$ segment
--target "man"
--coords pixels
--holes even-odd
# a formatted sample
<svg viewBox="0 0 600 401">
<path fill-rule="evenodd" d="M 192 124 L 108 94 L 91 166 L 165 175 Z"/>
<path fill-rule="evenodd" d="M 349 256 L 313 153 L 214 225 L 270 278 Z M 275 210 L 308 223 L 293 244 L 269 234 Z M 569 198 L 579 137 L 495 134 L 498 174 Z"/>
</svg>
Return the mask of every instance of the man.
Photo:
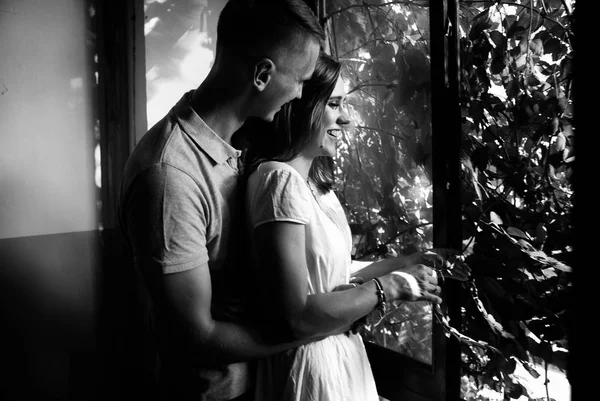
<svg viewBox="0 0 600 401">
<path fill-rule="evenodd" d="M 132 249 L 135 265 L 148 291 L 151 302 L 153 326 L 157 336 L 160 357 L 159 380 L 162 396 L 170 400 L 216 400 L 249 399 L 250 379 L 246 362 L 298 345 L 293 343 L 269 345 L 240 320 L 231 304 L 238 298 L 243 299 L 244 285 L 244 241 L 235 237 L 244 234 L 242 220 L 238 221 L 238 204 L 242 197 L 238 183 L 241 176 L 238 166 L 240 151 L 231 146 L 231 137 L 249 117 L 257 117 L 269 122 L 284 104 L 301 96 L 303 83 L 311 77 L 325 37 L 316 17 L 303 0 L 253 1 L 229 0 L 219 16 L 215 61 L 207 77 L 197 88 L 185 94 L 166 116 L 147 132 L 130 156 L 124 172 L 119 203 L 119 218 L 122 230 Z"/>
</svg>

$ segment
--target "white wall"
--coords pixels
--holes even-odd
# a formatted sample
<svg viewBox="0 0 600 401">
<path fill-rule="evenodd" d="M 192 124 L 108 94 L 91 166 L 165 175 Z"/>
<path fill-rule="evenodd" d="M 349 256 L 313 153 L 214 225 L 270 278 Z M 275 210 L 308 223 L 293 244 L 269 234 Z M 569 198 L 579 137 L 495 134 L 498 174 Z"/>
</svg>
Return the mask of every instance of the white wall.
<svg viewBox="0 0 600 401">
<path fill-rule="evenodd" d="M 73 0 L 0 0 L 0 238 L 5 238 L 93 230 L 98 226 L 96 199 L 94 151 L 95 146 L 92 95 L 94 80 L 93 42 L 86 26 L 94 10 L 86 9 L 87 1 Z"/>
</svg>

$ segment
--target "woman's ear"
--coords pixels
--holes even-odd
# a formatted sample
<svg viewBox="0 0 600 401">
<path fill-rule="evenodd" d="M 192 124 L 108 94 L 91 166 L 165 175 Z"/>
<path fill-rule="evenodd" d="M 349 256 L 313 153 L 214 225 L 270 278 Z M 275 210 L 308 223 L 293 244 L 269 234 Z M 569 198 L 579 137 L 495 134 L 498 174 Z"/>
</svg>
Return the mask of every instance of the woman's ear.
<svg viewBox="0 0 600 401">
<path fill-rule="evenodd" d="M 253 86 L 259 91 L 263 91 L 267 86 L 271 79 L 271 76 L 276 68 L 272 60 L 267 58 L 263 59 L 256 63 L 254 71 L 253 80 Z"/>
</svg>

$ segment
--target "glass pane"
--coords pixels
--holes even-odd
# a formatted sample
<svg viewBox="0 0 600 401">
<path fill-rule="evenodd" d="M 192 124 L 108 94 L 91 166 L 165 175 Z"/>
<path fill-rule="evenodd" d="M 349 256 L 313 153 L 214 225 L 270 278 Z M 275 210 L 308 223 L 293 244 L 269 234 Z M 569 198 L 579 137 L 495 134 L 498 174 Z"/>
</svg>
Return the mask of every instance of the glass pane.
<svg viewBox="0 0 600 401">
<path fill-rule="evenodd" d="M 409 254 L 432 246 L 432 212 L 429 16 L 428 2 L 397 4 L 388 3 L 368 5 L 356 0 L 332 0 L 327 2 L 327 25 L 330 51 L 343 63 L 343 74 L 348 86 L 350 111 L 354 122 L 352 129 L 345 133 L 336 164 L 340 186 L 339 197 L 346 209 L 351 223 L 356 246 L 354 256 L 358 260 L 371 260 L 397 254 Z M 399 303 L 392 306 L 383 321 L 371 320 L 362 333 L 365 339 L 429 364 L 432 360 L 432 310 L 428 302 L 416 303 Z"/>
<path fill-rule="evenodd" d="M 219 13 L 228 0 L 183 0 L 175 2 L 162 0 L 144 0 L 145 16 L 147 116 L 149 128 L 163 117 L 185 92 L 195 88 L 204 80 L 213 62 L 216 43 L 216 27 Z"/>
</svg>

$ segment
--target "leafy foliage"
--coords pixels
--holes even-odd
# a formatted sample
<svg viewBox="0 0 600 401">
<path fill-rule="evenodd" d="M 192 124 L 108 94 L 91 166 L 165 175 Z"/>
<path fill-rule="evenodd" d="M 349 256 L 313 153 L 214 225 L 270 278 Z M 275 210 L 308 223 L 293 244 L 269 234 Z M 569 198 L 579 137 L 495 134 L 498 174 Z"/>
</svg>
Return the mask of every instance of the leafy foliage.
<svg viewBox="0 0 600 401">
<path fill-rule="evenodd" d="M 503 393 L 507 399 L 527 396 L 527 386 L 513 374 L 518 363 L 535 376 L 539 374 L 533 365 L 550 364 L 566 370 L 567 332 L 572 302 L 571 268 L 574 236 L 572 229 L 574 140 L 573 101 L 572 97 L 574 42 L 572 14 L 575 2 L 564 0 L 464 1 L 460 3 L 461 61 L 460 103 L 462 114 L 461 194 L 464 253 L 473 275 L 463 286 L 461 301 L 463 320 L 454 328 L 439 311 L 435 313 L 449 333 L 460 339 L 463 351 L 463 398 L 474 388 L 481 400 L 484 389 Z M 431 137 L 430 118 L 431 90 L 430 75 L 428 1 L 373 1 L 329 0 L 327 14 L 331 52 L 344 62 L 344 75 L 350 85 L 354 130 L 345 134 L 337 162 L 340 200 L 345 205 L 355 234 L 361 238 L 354 258 L 369 259 L 430 248 L 432 235 Z M 406 307 L 399 304 L 388 319 L 371 325 L 365 335 L 367 340 L 382 343 L 426 361 L 431 350 L 426 333 L 431 324 L 431 314 L 418 305 L 408 317 Z"/>
<path fill-rule="evenodd" d="M 353 231 L 360 239 L 354 257 L 358 259 L 369 260 L 396 254 L 407 254 L 432 247 L 432 212 L 430 94 L 429 27 L 428 2 L 385 2 L 360 3 L 350 0 L 328 1 L 330 50 L 343 62 L 343 74 L 350 86 L 348 90 L 354 129 L 345 133 L 336 163 L 339 186 L 338 196 L 346 208 Z M 365 339 L 412 356 L 424 362 L 431 362 L 432 348 L 432 319 L 431 306 L 425 303 L 409 305 L 397 303 L 382 322 L 371 322 L 363 333 Z"/>
</svg>

